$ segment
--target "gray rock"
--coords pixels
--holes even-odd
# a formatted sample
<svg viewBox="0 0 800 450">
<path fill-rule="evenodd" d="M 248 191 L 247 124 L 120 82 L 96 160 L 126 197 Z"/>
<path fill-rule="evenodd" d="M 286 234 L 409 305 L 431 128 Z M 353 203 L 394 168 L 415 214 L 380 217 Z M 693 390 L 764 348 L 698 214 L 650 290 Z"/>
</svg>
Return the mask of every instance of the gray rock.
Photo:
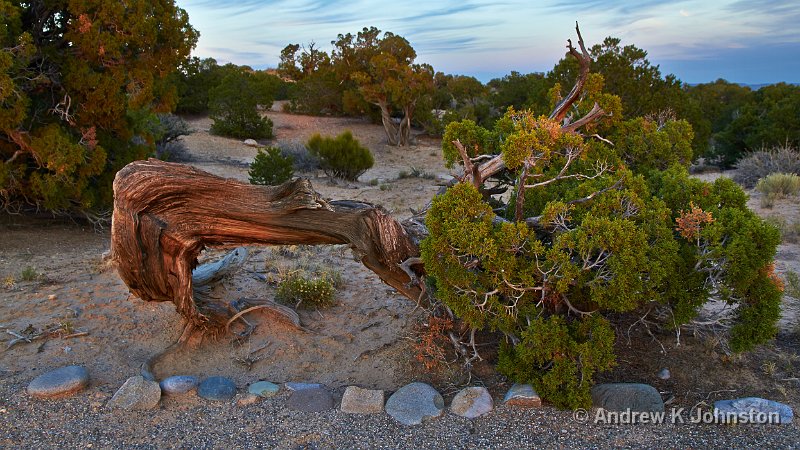
<svg viewBox="0 0 800 450">
<path fill-rule="evenodd" d="M 89 374 L 86 368 L 79 366 L 67 366 L 43 374 L 37 377 L 29 383 L 27 390 L 28 394 L 34 397 L 41 398 L 46 398 L 65 397 L 78 392 L 88 386 L 89 382 Z"/>
<path fill-rule="evenodd" d="M 280 390 L 280 386 L 276 384 L 266 381 L 259 381 L 254 383 L 249 386 L 248 391 L 250 393 L 264 398 L 273 396 L 277 394 Z"/>
<path fill-rule="evenodd" d="M 221 401 L 231 400 L 236 394 L 236 387 L 232 380 L 225 377 L 218 377 L 210 377 L 203 381 L 198 387 L 197 393 L 201 397 L 208 400 Z"/>
<path fill-rule="evenodd" d="M 149 381 L 139 375 L 130 378 L 120 387 L 108 403 L 107 406 L 114 409 L 135 410 L 148 410 L 157 406 L 161 397 L 161 390 L 158 383 L 153 381 Z"/>
<path fill-rule="evenodd" d="M 788 405 L 774 401 L 756 397 L 750 397 L 732 400 L 722 400 L 714 403 L 714 416 L 717 421 L 723 423 L 754 423 L 787 424 L 792 423 L 793 417 L 793 411 Z"/>
<path fill-rule="evenodd" d="M 253 139 L 247 139 L 243 141 L 244 145 L 246 145 L 252 147 L 259 147 L 259 146 L 258 142 Z"/>
<path fill-rule="evenodd" d="M 658 391 L 653 387 L 647 384 L 631 383 L 608 383 L 594 386 L 591 391 L 593 405 L 610 411 L 615 411 L 664 412 L 664 403 Z"/>
<path fill-rule="evenodd" d="M 374 390 L 364 389 L 354 386 L 348 386 L 344 393 L 341 404 L 341 411 L 345 413 L 356 414 L 377 414 L 384 412 L 384 392 L 381 390 Z"/>
<path fill-rule="evenodd" d="M 386 412 L 396 420 L 405 425 L 416 425 L 420 424 L 425 420 L 440 417 L 444 411 L 444 401 L 440 394 L 432 387 L 427 384 L 419 382 L 414 382 L 402 387 L 390 396 L 385 406 Z"/>
<path fill-rule="evenodd" d="M 185 394 L 197 388 L 199 384 L 199 380 L 197 377 L 184 375 L 179 375 L 177 376 L 172 376 L 165 379 L 160 382 L 160 387 L 164 395 L 180 395 Z"/>
<path fill-rule="evenodd" d="M 671 378 L 671 373 L 669 369 L 667 368 L 662 368 L 657 375 L 658 377 L 659 378 L 663 380 L 667 380 Z"/>
<path fill-rule="evenodd" d="M 505 395 L 504 400 L 504 404 L 512 406 L 523 407 L 539 407 L 543 404 L 541 398 L 536 392 L 530 384 L 514 384 Z"/>
<path fill-rule="evenodd" d="M 284 384 L 288 390 L 293 391 L 297 391 L 307 389 L 318 389 L 323 387 L 323 385 L 318 383 L 293 382 L 292 382 L 288 382 Z"/>
<path fill-rule="evenodd" d="M 488 390 L 484 387 L 467 387 L 458 392 L 451 402 L 450 410 L 455 414 L 464 417 L 472 419 L 491 412 L 493 408 L 493 400 Z"/>
<path fill-rule="evenodd" d="M 292 392 L 287 401 L 287 407 L 293 410 L 305 412 L 322 412 L 333 408 L 334 404 L 333 398 L 329 392 L 322 388 L 309 388 L 307 389 L 296 390 Z"/>
</svg>

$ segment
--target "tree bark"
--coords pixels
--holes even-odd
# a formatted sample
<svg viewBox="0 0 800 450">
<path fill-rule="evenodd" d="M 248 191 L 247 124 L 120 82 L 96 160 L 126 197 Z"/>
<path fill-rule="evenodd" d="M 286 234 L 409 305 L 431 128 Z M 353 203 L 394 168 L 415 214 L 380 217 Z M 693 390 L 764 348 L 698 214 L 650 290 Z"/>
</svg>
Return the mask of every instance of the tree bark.
<svg viewBox="0 0 800 450">
<path fill-rule="evenodd" d="M 313 189 L 309 180 L 299 179 L 274 187 L 256 186 L 218 177 L 189 166 L 151 159 L 131 163 L 117 173 L 114 183 L 115 201 L 112 222 L 111 254 L 120 276 L 134 295 L 146 301 L 173 301 L 178 312 L 195 327 L 208 330 L 221 330 L 232 315 L 228 306 L 208 298 L 196 296 L 193 289 L 192 271 L 197 264 L 197 257 L 205 247 L 228 248 L 246 244 L 276 245 L 297 244 L 348 244 L 359 256 L 363 264 L 403 295 L 418 300 L 423 291 L 418 281 L 422 271 L 420 264 L 412 268 L 413 278 L 400 264 L 419 255 L 417 243 L 403 226 L 379 208 L 366 203 L 347 201 L 326 202 Z"/>
</svg>

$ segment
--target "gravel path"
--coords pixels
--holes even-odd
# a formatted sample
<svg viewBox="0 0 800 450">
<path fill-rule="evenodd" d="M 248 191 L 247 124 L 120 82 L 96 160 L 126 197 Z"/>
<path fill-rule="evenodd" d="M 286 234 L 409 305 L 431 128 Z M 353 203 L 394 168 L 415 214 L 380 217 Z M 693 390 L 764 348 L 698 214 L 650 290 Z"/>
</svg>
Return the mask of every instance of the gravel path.
<svg viewBox="0 0 800 450">
<path fill-rule="evenodd" d="M 0 380 L 0 448 L 335 448 L 602 448 L 611 447 L 658 448 L 800 448 L 800 431 L 796 425 L 639 425 L 592 425 L 575 422 L 572 412 L 546 407 L 528 410 L 500 406 L 487 416 L 471 420 L 448 413 L 442 418 L 416 427 L 404 427 L 385 414 L 370 416 L 353 416 L 334 410 L 313 414 L 290 411 L 284 407 L 288 393 L 284 390 L 279 395 L 248 406 L 208 403 L 195 398 L 178 400 L 164 399 L 159 409 L 146 412 L 129 412 L 109 411 L 103 406 L 109 394 L 90 389 L 70 399 L 43 401 L 31 400 L 24 392 L 24 381 L 7 379 Z"/>
</svg>

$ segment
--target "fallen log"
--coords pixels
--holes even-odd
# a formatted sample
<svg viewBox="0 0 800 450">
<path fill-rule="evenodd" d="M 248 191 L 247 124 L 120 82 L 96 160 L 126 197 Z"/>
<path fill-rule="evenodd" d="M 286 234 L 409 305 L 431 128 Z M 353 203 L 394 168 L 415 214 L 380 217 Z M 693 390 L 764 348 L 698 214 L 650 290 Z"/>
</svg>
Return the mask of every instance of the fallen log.
<svg viewBox="0 0 800 450">
<path fill-rule="evenodd" d="M 380 208 L 367 203 L 351 201 L 325 201 L 314 190 L 309 180 L 297 179 L 278 186 L 257 186 L 219 177 L 190 166 L 151 159 L 130 163 L 117 173 L 114 182 L 114 207 L 112 221 L 111 254 L 120 276 L 133 294 L 145 301 L 172 302 L 191 327 L 213 332 L 221 332 L 233 315 L 228 305 L 196 291 L 195 283 L 206 285 L 219 281 L 220 275 L 238 260 L 234 254 L 228 262 L 194 271 L 198 256 L 204 248 L 232 248 L 244 245 L 348 244 L 365 266 L 377 274 L 382 280 L 407 297 L 418 301 L 424 291 L 420 283 L 421 264 L 411 265 L 413 277 L 409 273 L 407 260 L 420 256 L 417 243 L 402 225 Z"/>
</svg>

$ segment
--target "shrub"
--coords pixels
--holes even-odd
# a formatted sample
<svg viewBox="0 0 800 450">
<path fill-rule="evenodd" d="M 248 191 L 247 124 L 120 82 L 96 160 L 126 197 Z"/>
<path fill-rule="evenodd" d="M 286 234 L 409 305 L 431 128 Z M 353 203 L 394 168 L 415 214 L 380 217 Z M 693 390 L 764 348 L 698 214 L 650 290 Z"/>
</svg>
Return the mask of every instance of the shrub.
<svg viewBox="0 0 800 450">
<path fill-rule="evenodd" d="M 293 175 L 293 158 L 290 156 L 283 156 L 280 150 L 274 147 L 269 147 L 265 150 L 259 149 L 254 161 L 251 163 L 249 173 L 248 171 L 250 184 L 267 185 L 276 185 L 281 184 L 291 179 Z"/>
<path fill-rule="evenodd" d="M 259 103 L 265 103 L 260 85 L 255 82 L 251 74 L 234 72 L 225 76 L 219 85 L 211 90 L 209 96 L 209 103 L 210 117 L 214 122 L 211 128 L 211 132 L 219 135 L 237 138 L 249 138 L 256 139 L 273 137 L 273 124 L 269 118 L 261 117 L 257 110 Z"/>
<path fill-rule="evenodd" d="M 334 281 L 324 274 L 321 276 L 310 276 L 301 271 L 295 271 L 288 275 L 279 283 L 276 298 L 281 301 L 286 303 L 293 304 L 307 308 L 316 308 L 327 307 L 333 305 L 335 288 Z"/>
<path fill-rule="evenodd" d="M 348 130 L 335 138 L 323 137 L 318 134 L 312 135 L 307 144 L 310 153 L 319 159 L 321 167 L 327 175 L 354 181 L 374 164 L 374 159 L 370 151 L 356 140 Z"/>
<path fill-rule="evenodd" d="M 20 275 L 22 280 L 25 281 L 34 281 L 40 276 L 34 268 L 30 266 L 27 266 L 21 273 Z"/>
<path fill-rule="evenodd" d="M 561 407 L 588 407 L 594 375 L 615 365 L 613 330 L 652 312 L 649 317 L 662 317 L 662 327 L 678 327 L 694 320 L 707 300 L 719 300 L 735 305 L 728 344 L 733 351 L 749 350 L 775 336 L 782 288 L 771 265 L 780 239 L 778 230 L 747 209 L 747 194 L 731 180 L 723 177 L 710 184 L 690 177 L 687 170 L 691 132 L 684 122 L 674 122 L 674 128 L 655 126 L 644 120 L 626 122 L 631 136 L 620 136 L 625 141 L 615 147 L 562 129 L 561 124 L 532 112 L 511 110 L 489 131 L 467 121 L 448 125 L 443 152 L 449 164 L 462 159 L 448 143 L 458 138 L 472 155 L 484 154 L 500 155 L 506 168 L 480 186 L 462 181 L 433 199 L 425 221 L 430 234 L 421 244 L 421 256 L 437 297 L 470 329 L 496 331 L 507 336 L 499 351 L 498 370 L 518 382 L 531 383 L 548 400 Z M 491 196 L 485 187 L 508 186 L 511 197 Z M 518 199 L 524 167 L 527 172 L 525 199 Z M 660 157 L 652 158 L 646 150 L 656 144 Z"/>
<path fill-rule="evenodd" d="M 292 157 L 294 169 L 299 172 L 313 172 L 320 169 L 320 164 L 319 159 L 310 152 L 306 146 L 298 142 L 279 142 L 278 146 L 285 157 Z"/>
<path fill-rule="evenodd" d="M 786 145 L 749 153 L 736 163 L 736 170 L 733 175 L 734 181 L 748 188 L 754 187 L 760 179 L 764 178 L 773 173 L 787 173 L 800 174 L 800 153 L 796 148 Z"/>
<path fill-rule="evenodd" d="M 772 196 L 777 199 L 796 195 L 800 189 L 800 176 L 794 174 L 778 173 L 773 173 L 758 181 L 756 185 L 756 190 L 767 196 Z"/>
<path fill-rule="evenodd" d="M 158 123 L 154 134 L 157 136 L 156 141 L 155 157 L 165 161 L 189 161 L 191 157 L 185 144 L 178 138 L 191 134 L 191 130 L 187 122 L 180 117 L 172 114 L 158 114 Z"/>
</svg>

